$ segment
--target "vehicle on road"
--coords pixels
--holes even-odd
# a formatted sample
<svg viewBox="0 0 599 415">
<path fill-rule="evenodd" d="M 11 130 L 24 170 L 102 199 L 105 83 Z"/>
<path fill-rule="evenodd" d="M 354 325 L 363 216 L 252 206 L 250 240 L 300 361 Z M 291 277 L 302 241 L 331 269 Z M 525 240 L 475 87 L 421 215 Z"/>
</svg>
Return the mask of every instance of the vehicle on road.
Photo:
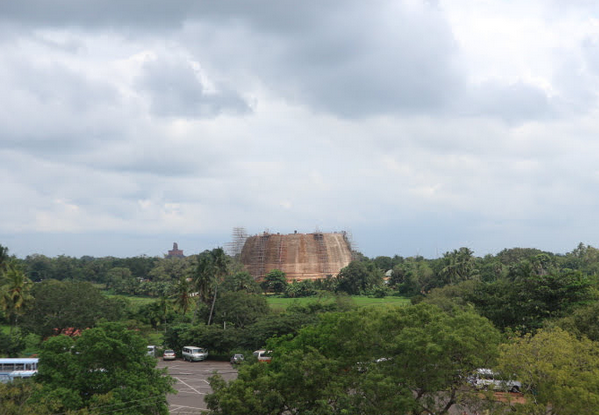
<svg viewBox="0 0 599 415">
<path fill-rule="evenodd" d="M 205 360 L 208 356 L 208 350 L 200 347 L 194 346 L 185 346 L 182 350 L 183 359 L 191 362 L 196 361 L 201 361 Z"/>
<path fill-rule="evenodd" d="M 174 360 L 176 359 L 176 355 L 174 351 L 175 350 L 168 349 L 166 350 L 165 350 L 162 357 L 164 361 L 169 360 Z"/>
</svg>

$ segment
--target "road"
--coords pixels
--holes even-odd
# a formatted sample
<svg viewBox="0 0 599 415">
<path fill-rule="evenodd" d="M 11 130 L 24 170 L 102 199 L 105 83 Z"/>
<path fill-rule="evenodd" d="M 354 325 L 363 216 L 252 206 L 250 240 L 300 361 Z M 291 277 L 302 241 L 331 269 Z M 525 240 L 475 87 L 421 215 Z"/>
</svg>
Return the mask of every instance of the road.
<svg viewBox="0 0 599 415">
<path fill-rule="evenodd" d="M 176 381 L 174 388 L 179 392 L 175 395 L 170 395 L 167 397 L 169 405 L 170 414 L 183 415 L 198 415 L 207 410 L 204 400 L 204 396 L 212 391 L 206 379 L 214 373 L 218 373 L 226 380 L 236 379 L 237 371 L 227 362 L 206 361 L 200 362 L 189 362 L 178 359 L 174 361 L 162 361 L 161 358 L 158 362 L 158 367 L 167 368 L 169 373 Z"/>
</svg>

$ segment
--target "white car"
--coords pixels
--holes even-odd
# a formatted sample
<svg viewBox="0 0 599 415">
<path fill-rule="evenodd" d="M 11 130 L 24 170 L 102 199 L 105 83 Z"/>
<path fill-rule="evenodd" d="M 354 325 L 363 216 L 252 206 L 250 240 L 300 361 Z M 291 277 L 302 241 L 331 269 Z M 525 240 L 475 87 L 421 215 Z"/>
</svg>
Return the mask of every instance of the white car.
<svg viewBox="0 0 599 415">
<path fill-rule="evenodd" d="M 183 359 L 191 362 L 196 361 L 201 361 L 205 360 L 208 356 L 208 350 L 200 347 L 192 346 L 185 346 L 182 350 Z"/>
</svg>

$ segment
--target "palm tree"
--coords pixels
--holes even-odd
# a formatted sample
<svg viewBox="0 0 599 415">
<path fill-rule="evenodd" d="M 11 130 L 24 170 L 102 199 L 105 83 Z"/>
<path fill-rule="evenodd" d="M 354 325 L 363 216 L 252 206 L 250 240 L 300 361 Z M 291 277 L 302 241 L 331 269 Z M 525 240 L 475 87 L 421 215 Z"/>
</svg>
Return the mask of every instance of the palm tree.
<svg viewBox="0 0 599 415">
<path fill-rule="evenodd" d="M 461 249 L 445 253 L 443 257 L 444 266 L 440 272 L 445 284 L 452 284 L 475 278 L 477 275 L 476 264 L 476 260 L 474 256 L 474 252 L 468 248 L 462 247 Z"/>
<path fill-rule="evenodd" d="M 190 283 L 186 276 L 181 276 L 177 281 L 174 287 L 174 294 L 173 294 L 175 306 L 182 311 L 184 316 L 187 312 L 191 302 Z"/>
<path fill-rule="evenodd" d="M 198 263 L 194 277 L 194 282 L 198 292 L 198 301 L 204 302 L 207 305 L 211 303 L 211 307 L 208 322 L 208 326 L 211 322 L 216 299 L 218 286 L 227 274 L 227 260 L 226 255 L 223 249 L 220 247 L 210 251 L 206 251 L 200 254 L 198 259 Z"/>
<path fill-rule="evenodd" d="M 0 246 L 0 276 L 4 270 L 6 270 L 9 261 L 8 248 L 1 245 Z"/>
<path fill-rule="evenodd" d="M 1 304 L 2 308 L 8 316 L 11 323 L 11 337 L 14 329 L 18 323 L 18 317 L 24 313 L 24 311 L 33 299 L 31 292 L 33 285 L 32 281 L 28 278 L 22 270 L 18 268 L 15 264 L 9 263 L 6 267 L 1 283 Z"/>
</svg>

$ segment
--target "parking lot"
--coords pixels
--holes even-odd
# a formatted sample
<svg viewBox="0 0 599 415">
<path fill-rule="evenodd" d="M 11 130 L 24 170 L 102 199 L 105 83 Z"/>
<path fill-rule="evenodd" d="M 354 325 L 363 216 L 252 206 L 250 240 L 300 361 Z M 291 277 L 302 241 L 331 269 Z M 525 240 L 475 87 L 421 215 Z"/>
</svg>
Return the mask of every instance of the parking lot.
<svg viewBox="0 0 599 415">
<path fill-rule="evenodd" d="M 163 361 L 160 359 L 158 363 L 158 367 L 167 367 L 169 373 L 176 381 L 174 388 L 179 392 L 175 395 L 169 395 L 168 398 L 170 413 L 181 415 L 196 415 L 208 410 L 203 399 L 205 395 L 212 392 L 208 383 L 208 379 L 214 372 L 218 373 L 226 380 L 236 379 L 237 371 L 233 368 L 229 362 L 204 361 L 200 362 L 189 362 L 179 359 L 172 361 Z"/>
</svg>

